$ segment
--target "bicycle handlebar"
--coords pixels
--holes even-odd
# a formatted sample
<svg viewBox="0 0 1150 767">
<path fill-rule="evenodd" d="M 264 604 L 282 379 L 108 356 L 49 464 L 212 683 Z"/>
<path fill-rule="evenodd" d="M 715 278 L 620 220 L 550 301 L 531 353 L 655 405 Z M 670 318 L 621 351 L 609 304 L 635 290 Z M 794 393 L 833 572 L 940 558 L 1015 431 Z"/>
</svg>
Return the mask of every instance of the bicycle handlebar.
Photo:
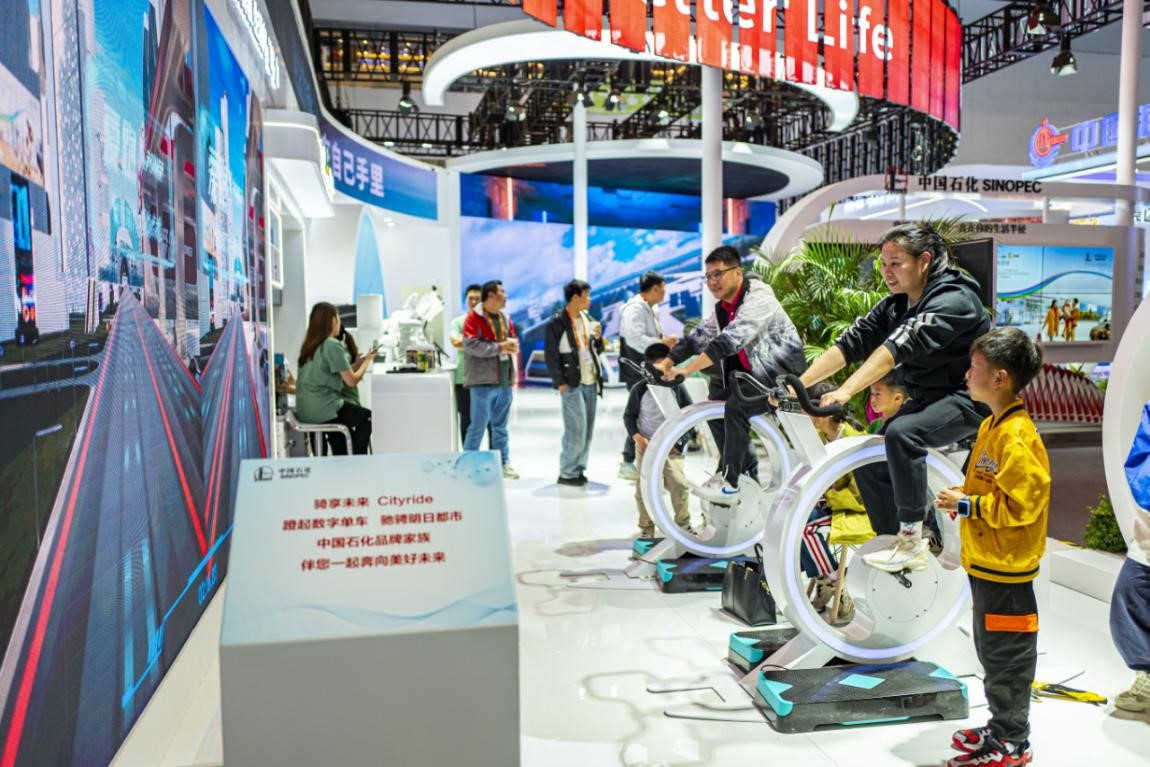
<svg viewBox="0 0 1150 767">
<path fill-rule="evenodd" d="M 626 365 L 634 372 L 640 376 L 642 380 L 649 384 L 653 384 L 664 383 L 660 380 L 661 376 L 657 376 L 646 366 L 624 357 L 619 357 L 619 361 L 620 365 Z M 677 380 L 682 381 L 685 377 L 681 376 L 677 376 Z"/>
<path fill-rule="evenodd" d="M 792 374 L 785 374 L 777 378 L 778 393 L 776 396 L 780 402 L 797 400 L 803 412 L 815 417 L 838 417 L 842 415 L 844 407 L 838 404 L 828 407 L 821 407 L 813 403 L 806 388 L 799 377 Z M 794 391 L 793 396 L 788 387 Z"/>
</svg>

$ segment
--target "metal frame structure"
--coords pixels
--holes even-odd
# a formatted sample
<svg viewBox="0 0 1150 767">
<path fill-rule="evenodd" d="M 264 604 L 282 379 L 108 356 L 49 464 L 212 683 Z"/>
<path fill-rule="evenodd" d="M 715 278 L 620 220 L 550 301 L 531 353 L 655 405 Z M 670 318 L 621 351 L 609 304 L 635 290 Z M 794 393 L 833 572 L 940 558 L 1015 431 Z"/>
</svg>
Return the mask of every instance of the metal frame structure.
<svg viewBox="0 0 1150 767">
<path fill-rule="evenodd" d="M 1060 28 L 1042 36 L 1029 36 L 1026 31 L 1030 14 L 1034 7 L 1034 2 L 1012 2 L 993 13 L 964 25 L 963 34 L 963 82 L 968 83 L 1047 50 L 1058 46 L 1062 35 L 1073 38 L 1092 32 L 1122 18 L 1122 0 L 1056 0 L 1050 4 L 1061 20 Z M 1150 2 L 1146 2 L 1143 7 L 1150 10 Z"/>
</svg>

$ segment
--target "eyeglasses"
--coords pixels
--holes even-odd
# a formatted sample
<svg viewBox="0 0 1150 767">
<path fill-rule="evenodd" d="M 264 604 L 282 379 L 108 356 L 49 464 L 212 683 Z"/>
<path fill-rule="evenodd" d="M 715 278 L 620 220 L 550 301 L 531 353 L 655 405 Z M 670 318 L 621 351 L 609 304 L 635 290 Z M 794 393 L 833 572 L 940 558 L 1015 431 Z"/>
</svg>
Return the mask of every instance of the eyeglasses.
<svg viewBox="0 0 1150 767">
<path fill-rule="evenodd" d="M 741 267 L 733 266 L 727 268 L 705 273 L 705 278 L 707 282 L 716 282 L 720 280 L 723 274 Z"/>
</svg>

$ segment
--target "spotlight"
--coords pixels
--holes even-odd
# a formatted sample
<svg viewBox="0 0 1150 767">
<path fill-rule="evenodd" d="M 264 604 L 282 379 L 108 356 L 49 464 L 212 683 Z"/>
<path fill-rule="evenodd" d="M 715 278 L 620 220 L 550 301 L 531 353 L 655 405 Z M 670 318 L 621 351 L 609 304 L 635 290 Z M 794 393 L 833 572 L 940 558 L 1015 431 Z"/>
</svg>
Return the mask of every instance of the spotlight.
<svg viewBox="0 0 1150 767">
<path fill-rule="evenodd" d="M 410 114 L 418 111 L 418 106 L 411 97 L 411 86 L 410 82 L 403 82 L 403 87 L 402 96 L 398 103 L 399 111 L 404 114 Z"/>
<path fill-rule="evenodd" d="M 1045 36 L 1049 31 L 1057 29 L 1060 25 L 1060 20 L 1053 10 L 1049 3 L 1044 0 L 1037 0 L 1028 18 L 1026 30 L 1026 34 L 1030 36 Z"/>
<path fill-rule="evenodd" d="M 1072 52 L 1070 46 L 1070 37 L 1064 34 L 1061 39 L 1060 51 L 1054 58 L 1051 64 L 1051 72 L 1059 76 L 1067 76 L 1076 74 L 1078 70 L 1076 58 Z"/>
</svg>

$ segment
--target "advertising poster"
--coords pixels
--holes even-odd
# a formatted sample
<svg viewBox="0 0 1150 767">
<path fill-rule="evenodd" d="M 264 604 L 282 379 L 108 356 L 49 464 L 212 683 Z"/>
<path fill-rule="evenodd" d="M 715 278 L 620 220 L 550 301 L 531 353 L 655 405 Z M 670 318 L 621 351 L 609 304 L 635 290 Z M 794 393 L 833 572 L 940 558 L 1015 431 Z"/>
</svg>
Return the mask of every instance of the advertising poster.
<svg viewBox="0 0 1150 767">
<path fill-rule="evenodd" d="M 0 766 L 105 764 L 110 761 L 177 655 L 224 575 L 239 461 L 268 455 L 269 428 L 262 138 L 258 101 L 213 19 L 197 0 L 22 0 L 0 37 L 0 420 L 7 434 L 0 450 L 0 692 Z M 74 137 L 68 151 L 57 151 L 55 130 Z"/>
<path fill-rule="evenodd" d="M 1113 249 L 1104 247 L 1023 245 L 1004 245 L 998 245 L 997 276 L 996 324 L 1021 327 L 1032 339 L 1040 336 L 1043 342 L 1106 340 L 1095 337 L 1110 325 L 1113 273 Z"/>
</svg>

